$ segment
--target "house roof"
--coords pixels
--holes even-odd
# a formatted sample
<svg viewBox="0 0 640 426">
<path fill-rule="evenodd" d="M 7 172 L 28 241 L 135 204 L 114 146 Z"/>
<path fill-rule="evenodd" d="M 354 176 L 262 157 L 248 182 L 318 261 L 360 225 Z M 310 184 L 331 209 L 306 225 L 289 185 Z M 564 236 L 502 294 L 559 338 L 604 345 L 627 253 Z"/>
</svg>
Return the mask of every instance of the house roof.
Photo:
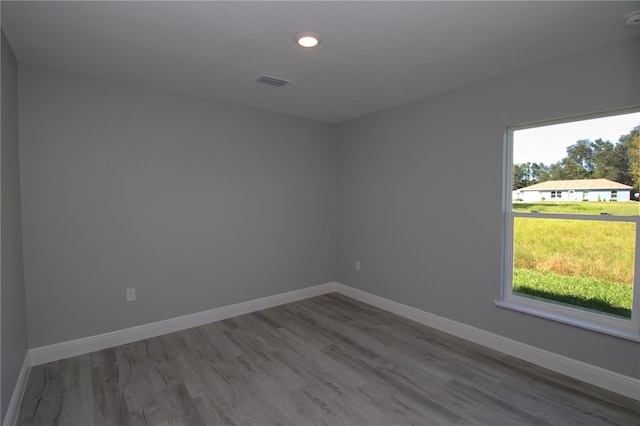
<svg viewBox="0 0 640 426">
<path fill-rule="evenodd" d="M 632 189 L 632 186 L 627 185 L 606 179 L 584 179 L 580 180 L 557 180 L 547 181 L 519 189 L 522 191 L 559 190 L 587 190 L 610 189 Z"/>
</svg>

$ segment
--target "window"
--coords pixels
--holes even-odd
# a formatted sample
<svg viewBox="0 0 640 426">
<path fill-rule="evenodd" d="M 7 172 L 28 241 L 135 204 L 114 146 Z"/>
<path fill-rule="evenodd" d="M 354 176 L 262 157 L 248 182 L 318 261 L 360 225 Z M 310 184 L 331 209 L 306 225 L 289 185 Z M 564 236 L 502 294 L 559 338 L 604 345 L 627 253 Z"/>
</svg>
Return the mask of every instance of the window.
<svg viewBox="0 0 640 426">
<path fill-rule="evenodd" d="M 640 341 L 640 270 L 637 253 L 640 249 L 640 204 L 634 201 L 609 203 L 604 198 L 609 193 L 611 201 L 618 201 L 618 190 L 611 190 L 610 181 L 629 186 L 630 191 L 637 192 L 640 180 L 640 107 L 601 114 L 507 128 L 504 200 L 504 268 L 501 299 L 495 302 L 500 306 L 633 340 Z M 540 197 L 515 203 L 511 194 L 523 187 L 539 190 Z M 581 200 L 590 200 L 589 191 L 604 195 L 585 204 Z M 545 189 L 553 201 L 545 201 Z M 582 199 L 570 194 L 582 191 Z M 562 198 L 562 188 L 566 189 L 568 196 Z M 522 170 L 531 171 L 523 177 Z"/>
</svg>

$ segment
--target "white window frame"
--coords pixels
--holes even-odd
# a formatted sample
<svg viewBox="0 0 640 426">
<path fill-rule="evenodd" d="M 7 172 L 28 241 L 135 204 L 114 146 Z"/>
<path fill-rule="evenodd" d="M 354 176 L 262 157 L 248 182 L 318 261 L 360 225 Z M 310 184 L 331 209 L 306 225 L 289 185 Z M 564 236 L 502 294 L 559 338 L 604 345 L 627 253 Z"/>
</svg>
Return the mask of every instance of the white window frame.
<svg viewBox="0 0 640 426">
<path fill-rule="evenodd" d="M 497 306 L 521 312 L 631 340 L 640 342 L 640 216 L 608 216 L 576 214 L 514 212 L 512 207 L 513 139 L 514 132 L 525 129 L 636 112 L 640 112 L 640 106 L 592 114 L 507 127 L 505 132 L 504 143 L 503 204 L 503 268 L 500 299 L 494 302 Z M 634 288 L 631 319 L 624 319 L 532 298 L 520 296 L 513 292 L 513 224 L 516 217 L 597 221 L 635 223 L 636 227 L 635 243 Z"/>
</svg>

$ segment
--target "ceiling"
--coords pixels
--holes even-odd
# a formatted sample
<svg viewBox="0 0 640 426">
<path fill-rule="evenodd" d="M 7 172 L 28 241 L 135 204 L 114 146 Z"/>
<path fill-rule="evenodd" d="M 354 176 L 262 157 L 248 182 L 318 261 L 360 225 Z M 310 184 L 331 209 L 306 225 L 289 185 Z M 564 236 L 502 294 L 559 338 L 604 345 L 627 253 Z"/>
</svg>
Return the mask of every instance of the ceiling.
<svg viewBox="0 0 640 426">
<path fill-rule="evenodd" d="M 19 62 L 156 88 L 329 123 L 336 123 L 609 44 L 640 36 L 640 29 L 629 30 L 622 23 L 624 15 L 640 7 L 640 2 L 367 2 L 363 1 L 231 2 L 21 2 L 1 1 L 2 26 Z M 294 37 L 303 30 L 318 33 L 323 39 L 317 48 L 305 49 L 296 45 Z M 262 74 L 290 80 L 290 84 L 281 88 L 255 83 Z"/>
</svg>

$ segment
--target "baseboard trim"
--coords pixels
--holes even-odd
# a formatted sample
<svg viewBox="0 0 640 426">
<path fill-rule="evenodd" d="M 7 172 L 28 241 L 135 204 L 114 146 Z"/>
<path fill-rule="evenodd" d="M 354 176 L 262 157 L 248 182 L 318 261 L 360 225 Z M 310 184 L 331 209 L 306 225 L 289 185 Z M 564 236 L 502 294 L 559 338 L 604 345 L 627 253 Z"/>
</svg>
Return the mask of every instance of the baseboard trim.
<svg viewBox="0 0 640 426">
<path fill-rule="evenodd" d="M 17 417 L 17 409 L 22 398 L 30 367 L 173 332 L 182 330 L 285 304 L 333 292 L 339 293 L 461 338 L 490 348 L 565 375 L 640 401 L 640 380 L 557 354 L 513 340 L 452 320 L 360 290 L 336 282 L 332 282 L 307 288 L 239 303 L 170 319 L 71 341 L 30 349 L 27 354 L 3 425 L 12 425 L 10 414 Z"/>
<path fill-rule="evenodd" d="M 573 359 L 494 334 L 471 326 L 436 315 L 338 283 L 336 283 L 336 292 L 387 311 L 391 312 L 447 333 L 490 348 L 565 375 L 636 400 L 640 401 L 640 380 Z"/>
<path fill-rule="evenodd" d="M 156 322 L 107 333 L 31 349 L 29 351 L 30 361 L 33 366 L 84 354 L 91 352 L 125 344 L 222 320 L 268 308 L 305 299 L 335 291 L 337 283 L 333 282 L 248 301 Z"/>
<path fill-rule="evenodd" d="M 30 371 L 31 361 L 29 352 L 27 352 L 18 376 L 10 402 L 7 409 L 3 423 L 3 426 L 14 426 L 17 422 L 20 407 L 25 391 Z"/>
</svg>

